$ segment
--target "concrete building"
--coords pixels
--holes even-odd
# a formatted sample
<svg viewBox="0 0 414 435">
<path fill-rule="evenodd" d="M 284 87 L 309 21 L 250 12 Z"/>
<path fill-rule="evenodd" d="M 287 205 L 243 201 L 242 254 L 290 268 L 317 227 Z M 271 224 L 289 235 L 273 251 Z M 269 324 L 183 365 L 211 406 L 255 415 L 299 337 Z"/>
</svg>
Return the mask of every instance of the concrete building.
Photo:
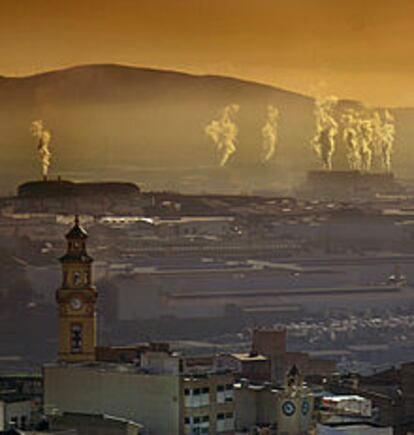
<svg viewBox="0 0 414 435">
<path fill-rule="evenodd" d="M 97 361 L 93 363 L 52 363 L 44 366 L 45 410 L 49 415 L 64 413 L 85 413 L 93 415 L 107 414 L 141 423 L 153 435 L 177 435 L 185 433 L 230 434 L 234 432 L 234 397 L 233 388 L 234 378 L 232 374 L 225 371 L 221 372 L 213 367 L 202 369 L 198 367 L 190 370 L 178 355 L 155 348 L 151 348 L 141 356 L 141 365 L 108 363 Z"/>
<path fill-rule="evenodd" d="M 62 432 L 72 430 L 76 432 L 76 435 L 144 435 L 145 433 L 143 426 L 130 420 L 114 417 L 107 415 L 97 415 L 79 414 L 67 413 L 60 416 L 56 416 L 51 419 L 50 426 L 50 430 L 59 434 Z"/>
<path fill-rule="evenodd" d="M 414 362 L 406 363 L 401 366 L 401 386 L 403 397 L 403 424 L 408 428 L 406 429 L 414 430 Z"/>
<path fill-rule="evenodd" d="M 12 427 L 20 429 L 28 429 L 31 423 L 32 413 L 32 401 L 19 395 L 11 394 L 2 394 L 0 397 L 0 431 L 6 431 Z"/>
<path fill-rule="evenodd" d="M 372 402 L 368 399 L 361 396 L 355 395 L 338 395 L 332 396 L 323 396 L 321 404 L 327 416 L 336 415 L 349 416 L 372 417 Z"/>
<path fill-rule="evenodd" d="M 392 427 L 378 427 L 370 425 L 364 424 L 352 424 L 354 425 L 347 424 L 341 425 L 339 424 L 335 426 L 317 425 L 316 435 L 391 435 L 394 433 Z"/>
<path fill-rule="evenodd" d="M 336 365 L 335 361 L 316 358 L 312 358 L 308 353 L 302 352 L 288 352 L 286 344 L 286 330 L 282 329 L 256 329 L 253 331 L 251 352 L 247 353 L 236 353 L 229 355 L 221 355 L 219 359 L 222 366 L 230 368 L 237 374 L 238 378 L 244 378 L 254 382 L 270 382 L 275 385 L 283 385 L 285 374 L 292 366 L 297 366 L 303 376 L 311 375 L 328 376 L 334 373 L 336 369 Z"/>
<path fill-rule="evenodd" d="M 294 367 L 286 374 L 285 387 L 281 388 L 276 388 L 270 384 L 252 384 L 247 381 L 242 381 L 236 385 L 235 391 L 236 403 L 236 427 L 237 433 L 252 433 L 256 430 L 268 430 L 267 434 L 284 435 L 297 435 L 308 434 L 314 426 L 313 416 L 314 398 L 312 391 L 304 383 L 298 370 Z"/>
</svg>

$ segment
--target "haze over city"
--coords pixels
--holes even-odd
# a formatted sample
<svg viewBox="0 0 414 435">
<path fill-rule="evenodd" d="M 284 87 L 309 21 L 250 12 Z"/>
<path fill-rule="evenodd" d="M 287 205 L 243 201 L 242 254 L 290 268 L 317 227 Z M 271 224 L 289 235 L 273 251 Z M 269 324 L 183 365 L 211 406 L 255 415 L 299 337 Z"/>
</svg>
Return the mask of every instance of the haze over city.
<svg viewBox="0 0 414 435">
<path fill-rule="evenodd" d="M 40 0 L 2 1 L 0 12 L 0 435 L 414 435 L 414 64 L 413 1 L 242 0 Z"/>
</svg>

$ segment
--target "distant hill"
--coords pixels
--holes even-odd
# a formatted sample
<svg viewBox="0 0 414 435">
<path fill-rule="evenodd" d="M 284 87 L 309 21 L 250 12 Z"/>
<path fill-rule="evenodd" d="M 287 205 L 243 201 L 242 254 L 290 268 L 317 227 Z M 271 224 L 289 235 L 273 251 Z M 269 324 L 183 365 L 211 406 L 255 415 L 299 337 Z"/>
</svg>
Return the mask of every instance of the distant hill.
<svg viewBox="0 0 414 435">
<path fill-rule="evenodd" d="M 218 115 L 225 105 L 235 102 L 241 106 L 236 121 L 239 127 L 238 150 L 231 163 L 230 172 L 240 168 L 247 173 L 261 170 L 258 161 L 261 142 L 261 131 L 266 115 L 267 104 L 276 105 L 280 111 L 280 135 L 276 159 L 267 170 L 274 174 L 301 173 L 317 164 L 308 143 L 314 131 L 313 100 L 302 95 L 257 83 L 219 76 L 196 76 L 182 73 L 112 65 L 91 65 L 50 72 L 22 78 L 0 78 L 0 163 L 8 182 L 33 178 L 39 176 L 35 142 L 30 133 L 30 123 L 36 119 L 43 119 L 52 133 L 53 158 L 50 173 L 85 179 L 123 177 L 139 182 L 142 177 L 149 179 L 147 171 L 164 171 L 173 181 L 183 170 L 188 177 L 197 176 L 200 167 L 216 166 L 213 146 L 204 132 L 205 125 Z M 401 125 L 404 147 L 414 135 L 412 126 L 413 111 L 402 110 L 399 114 L 405 125 Z"/>
</svg>

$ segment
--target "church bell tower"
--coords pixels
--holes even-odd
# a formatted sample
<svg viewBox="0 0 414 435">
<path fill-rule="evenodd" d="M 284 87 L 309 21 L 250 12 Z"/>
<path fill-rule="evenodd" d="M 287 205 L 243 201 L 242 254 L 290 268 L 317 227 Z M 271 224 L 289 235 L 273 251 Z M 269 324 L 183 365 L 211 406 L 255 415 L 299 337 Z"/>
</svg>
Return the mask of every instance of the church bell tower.
<svg viewBox="0 0 414 435">
<path fill-rule="evenodd" d="M 59 259 L 62 266 L 62 284 L 55 294 L 59 310 L 59 360 L 65 362 L 74 362 L 95 361 L 96 336 L 96 311 L 97 293 L 96 289 L 92 284 L 92 266 L 93 260 L 88 254 L 86 248 L 87 234 L 80 224 L 77 216 L 74 225 L 66 235 L 67 243 L 67 253 Z"/>
</svg>

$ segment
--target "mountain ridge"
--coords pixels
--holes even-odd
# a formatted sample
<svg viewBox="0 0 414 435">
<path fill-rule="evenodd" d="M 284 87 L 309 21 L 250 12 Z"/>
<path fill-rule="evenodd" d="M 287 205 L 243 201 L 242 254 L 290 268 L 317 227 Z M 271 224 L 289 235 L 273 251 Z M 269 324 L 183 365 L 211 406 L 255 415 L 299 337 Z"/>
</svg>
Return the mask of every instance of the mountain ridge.
<svg viewBox="0 0 414 435">
<path fill-rule="evenodd" d="M 94 64 L 75 66 L 22 77 L 0 77 L 0 164 L 4 167 L 6 183 L 38 177 L 39 170 L 35 139 L 30 135 L 30 124 L 37 119 L 42 119 L 52 134 L 52 158 L 51 173 L 86 179 L 92 173 L 113 178 L 121 174 L 112 168 L 132 168 L 122 174 L 132 181 L 141 181 L 142 169 L 171 168 L 170 178 L 177 179 L 177 168 L 193 168 L 194 175 L 198 176 L 198 167 L 215 167 L 224 178 L 247 179 L 264 171 L 276 180 L 285 176 L 295 178 L 320 165 L 309 143 L 315 132 L 314 98 L 258 82 L 217 75 L 200 75 L 174 71 L 114 64 Z M 205 133 L 205 128 L 213 119 L 217 119 L 226 105 L 235 103 L 241 106 L 234 119 L 239 131 L 236 143 L 236 152 L 226 168 L 219 168 L 215 148 L 211 140 Z M 414 160 L 414 153 L 409 145 L 414 139 L 414 113 L 403 109 L 396 112 L 398 143 L 394 157 L 395 169 L 406 170 L 409 160 Z M 268 104 L 279 108 L 278 144 L 275 155 L 264 169 L 260 162 L 262 139 L 261 132 L 267 116 Z M 333 167 L 343 168 L 346 149 L 338 145 Z M 343 101 L 347 104 L 361 104 L 354 101 Z"/>
<path fill-rule="evenodd" d="M 211 80 L 226 80 L 235 81 L 247 85 L 255 85 L 266 89 L 279 91 L 309 99 L 314 100 L 313 97 L 298 92 L 253 80 L 244 79 L 232 76 L 216 74 L 199 74 L 171 69 L 162 69 L 150 67 L 134 66 L 118 63 L 94 63 L 92 64 L 82 64 L 49 70 L 21 76 L 12 76 L 0 75 L 0 79 L 16 81 L 34 80 L 42 78 L 47 78 L 62 74 L 95 69 L 116 69 L 125 71 L 149 73 L 154 74 L 170 74 L 190 78 L 197 78 Z"/>
</svg>

